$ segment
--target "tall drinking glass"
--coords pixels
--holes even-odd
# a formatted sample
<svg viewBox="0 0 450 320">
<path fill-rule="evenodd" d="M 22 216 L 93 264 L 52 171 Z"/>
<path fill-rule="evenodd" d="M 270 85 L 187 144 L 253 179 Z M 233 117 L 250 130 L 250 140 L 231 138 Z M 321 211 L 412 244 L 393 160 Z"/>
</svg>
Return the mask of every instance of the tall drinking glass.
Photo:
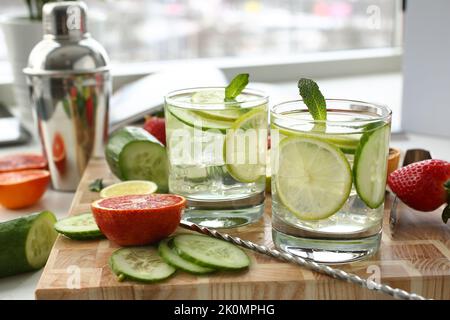
<svg viewBox="0 0 450 320">
<path fill-rule="evenodd" d="M 322 263 L 344 263 L 358 260 L 375 253 L 379 248 L 382 224 L 390 132 L 391 111 L 386 107 L 358 101 L 344 100 L 326 100 L 327 110 L 327 120 L 318 121 L 312 118 L 305 104 L 301 100 L 282 103 L 271 107 L 272 174 L 272 235 L 276 247 L 307 259 Z"/>
<path fill-rule="evenodd" d="M 225 87 L 209 87 L 180 90 L 169 93 L 165 98 L 165 108 L 167 143 L 169 159 L 169 191 L 187 197 L 187 206 L 183 218 L 201 225 L 216 228 L 230 228 L 253 222 L 260 218 L 264 210 L 264 201 L 268 116 L 267 104 L 269 99 L 264 93 L 254 90 L 246 89 L 234 100 L 225 100 Z"/>
</svg>

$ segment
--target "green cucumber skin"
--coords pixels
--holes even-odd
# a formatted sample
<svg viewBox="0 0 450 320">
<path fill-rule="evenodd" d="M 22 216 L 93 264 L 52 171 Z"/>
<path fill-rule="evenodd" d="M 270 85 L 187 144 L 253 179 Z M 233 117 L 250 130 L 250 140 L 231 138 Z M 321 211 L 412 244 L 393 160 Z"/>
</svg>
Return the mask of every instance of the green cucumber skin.
<svg viewBox="0 0 450 320">
<path fill-rule="evenodd" d="M 106 238 L 97 226 L 97 230 L 83 231 L 69 231 L 65 230 L 64 225 L 63 226 L 61 222 L 68 221 L 75 219 L 80 216 L 89 215 L 93 215 L 90 213 L 85 213 L 87 214 L 83 214 L 72 216 L 62 219 L 55 223 L 54 227 L 57 232 L 73 240 L 90 240 L 99 239 Z"/>
<path fill-rule="evenodd" d="M 79 232 L 75 234 L 76 233 L 66 233 L 62 231 L 58 230 L 55 230 L 59 233 L 72 240 L 76 240 L 80 241 L 87 240 L 92 240 L 103 239 L 106 237 L 100 232 L 88 232 L 84 233 Z"/>
<path fill-rule="evenodd" d="M 158 247 L 158 252 L 162 259 L 168 264 L 177 269 L 179 269 L 185 272 L 197 275 L 200 275 L 209 274 L 213 272 L 218 271 L 217 270 L 213 268 L 209 268 L 202 266 L 198 264 L 199 267 L 202 267 L 210 270 L 202 272 L 198 272 L 185 268 L 184 268 L 180 265 L 176 265 L 172 263 L 170 259 L 168 259 L 162 246 L 166 241 L 167 245 L 167 246 L 169 250 L 176 250 L 175 248 L 171 248 L 166 240 L 162 240 L 164 241 L 161 241 Z M 190 262 L 192 261 L 186 260 Z M 175 252 L 178 253 L 178 251 Z"/>
<path fill-rule="evenodd" d="M 125 127 L 113 133 L 108 142 L 105 149 L 105 157 L 109 167 L 113 174 L 121 180 L 128 180 L 127 173 L 123 170 L 123 166 L 121 163 L 122 154 L 130 144 L 137 142 L 149 142 L 160 146 L 165 153 L 165 146 L 153 136 L 145 130 L 141 128 L 128 126 L 130 127 Z M 155 181 L 158 185 L 158 192 L 167 192 L 168 190 L 167 182 L 163 183 Z"/>
<path fill-rule="evenodd" d="M 28 233 L 34 222 L 39 218 L 45 215 L 57 222 L 54 214 L 48 211 L 44 211 L 39 213 L 34 214 L 9 221 L 0 223 L 0 278 L 26 272 L 37 270 L 43 267 L 43 266 L 34 267 L 30 265 L 27 259 L 25 250 Z"/>
</svg>

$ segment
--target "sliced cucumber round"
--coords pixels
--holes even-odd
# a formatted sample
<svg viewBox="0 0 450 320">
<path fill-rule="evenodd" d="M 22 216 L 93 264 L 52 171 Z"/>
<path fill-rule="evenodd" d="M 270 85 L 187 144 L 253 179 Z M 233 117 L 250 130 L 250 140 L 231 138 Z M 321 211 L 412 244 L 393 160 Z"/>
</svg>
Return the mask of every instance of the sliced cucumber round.
<svg viewBox="0 0 450 320">
<path fill-rule="evenodd" d="M 231 176 L 236 180 L 240 182 L 249 183 L 254 182 L 266 175 L 265 167 L 267 144 L 267 113 L 265 109 L 258 108 L 244 114 L 241 118 L 237 119 L 231 128 L 227 133 L 225 137 L 224 150 L 224 158 L 226 163 L 226 167 Z M 260 130 L 265 130 L 266 135 L 261 135 Z"/>
<path fill-rule="evenodd" d="M 92 214 L 93 213 L 85 213 L 79 215 L 73 216 L 59 220 L 54 226 L 56 231 L 64 235 L 69 238 L 76 240 L 87 240 L 94 239 L 103 238 L 104 236 L 98 227 Z"/>
<path fill-rule="evenodd" d="M 218 269 L 231 270 L 237 270 L 247 268 L 250 264 L 250 260 L 244 251 L 234 245 L 221 240 L 201 235 L 187 234 L 181 234 L 183 235 L 178 235 L 173 238 L 173 244 L 180 256 L 194 263 L 205 267 Z"/>
<path fill-rule="evenodd" d="M 360 143 L 355 153 L 353 172 L 356 190 L 359 196 L 369 208 L 375 209 L 379 207 L 384 201 L 387 173 L 387 163 L 389 148 L 390 126 L 385 125 L 365 133 L 362 137 Z"/>
<path fill-rule="evenodd" d="M 352 177 L 350 165 L 345 156 L 338 148 L 319 139 L 296 137 L 290 137 L 282 140 L 279 146 L 279 151 L 276 159 L 274 159 L 275 167 L 274 178 L 276 187 L 275 191 L 281 202 L 294 214 L 302 220 L 318 220 L 327 218 L 337 212 L 345 203 L 350 193 L 352 184 Z"/>
<path fill-rule="evenodd" d="M 190 273 L 197 274 L 203 274 L 210 273 L 215 271 L 215 269 L 211 268 L 204 267 L 191 262 L 181 257 L 175 250 L 170 247 L 169 243 L 169 239 L 160 242 L 158 249 L 160 255 L 166 262 L 174 267 Z"/>
<path fill-rule="evenodd" d="M 114 252 L 110 258 L 109 263 L 112 270 L 118 277 L 119 281 L 125 280 L 126 279 L 144 282 L 153 282 L 165 279 L 171 276 L 176 270 L 176 269 L 162 260 L 155 248 L 151 247 L 131 247 L 120 249 Z"/>
</svg>

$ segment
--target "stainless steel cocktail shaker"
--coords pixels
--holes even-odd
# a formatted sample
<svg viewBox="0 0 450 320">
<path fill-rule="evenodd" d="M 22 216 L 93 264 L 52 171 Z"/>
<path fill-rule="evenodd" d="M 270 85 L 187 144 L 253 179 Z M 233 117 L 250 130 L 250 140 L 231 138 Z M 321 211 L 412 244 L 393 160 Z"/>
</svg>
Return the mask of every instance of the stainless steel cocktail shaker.
<svg viewBox="0 0 450 320">
<path fill-rule="evenodd" d="M 69 191 L 75 190 L 90 157 L 102 155 L 104 142 L 107 136 L 108 124 L 108 107 L 111 89 L 111 82 L 108 65 L 108 57 L 103 47 L 91 37 L 86 28 L 87 6 L 82 2 L 58 2 L 46 4 L 43 9 L 44 38 L 33 49 L 29 57 L 28 67 L 24 69 L 28 81 L 34 116 L 43 147 L 49 163 L 53 187 L 58 190 Z"/>
</svg>

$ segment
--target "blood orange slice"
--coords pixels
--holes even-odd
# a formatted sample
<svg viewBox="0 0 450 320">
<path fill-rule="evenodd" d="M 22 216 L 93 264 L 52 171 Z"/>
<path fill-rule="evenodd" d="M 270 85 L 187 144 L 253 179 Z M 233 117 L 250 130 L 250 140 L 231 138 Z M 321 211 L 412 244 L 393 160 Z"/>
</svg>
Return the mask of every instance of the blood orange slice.
<svg viewBox="0 0 450 320">
<path fill-rule="evenodd" d="M 38 169 L 45 169 L 47 166 L 47 162 L 44 156 L 37 154 L 28 154 L 19 154 L 7 155 L 0 157 L 0 173 L 7 172 L 23 170 Z"/>
<path fill-rule="evenodd" d="M 130 195 L 111 197 L 98 200 L 92 203 L 91 208 L 97 224 L 104 235 L 110 240 L 122 246 L 141 245 L 153 243 L 162 239 L 168 236 L 175 231 L 181 219 L 182 212 L 186 202 L 185 198 L 177 195 L 167 194 L 149 194 L 147 195 Z"/>
</svg>

